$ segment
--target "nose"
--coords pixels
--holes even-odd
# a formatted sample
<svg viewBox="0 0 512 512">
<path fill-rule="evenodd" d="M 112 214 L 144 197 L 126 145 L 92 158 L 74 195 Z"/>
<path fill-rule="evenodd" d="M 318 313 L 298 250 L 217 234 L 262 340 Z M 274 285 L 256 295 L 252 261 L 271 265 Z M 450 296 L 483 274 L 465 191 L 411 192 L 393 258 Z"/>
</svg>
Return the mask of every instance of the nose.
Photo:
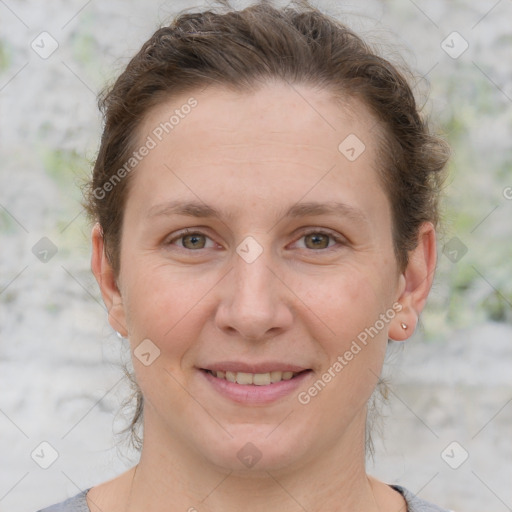
<svg viewBox="0 0 512 512">
<path fill-rule="evenodd" d="M 231 335 L 237 335 L 242 338 L 253 341 L 263 341 L 281 334 L 291 327 L 293 322 L 293 314 L 290 301 L 292 294 L 276 266 L 272 264 L 271 258 L 267 257 L 268 251 L 264 251 L 255 261 L 249 262 L 238 254 L 234 254 L 233 261 L 234 268 L 223 281 L 222 296 L 220 303 L 216 311 L 215 322 L 217 327 Z"/>
</svg>

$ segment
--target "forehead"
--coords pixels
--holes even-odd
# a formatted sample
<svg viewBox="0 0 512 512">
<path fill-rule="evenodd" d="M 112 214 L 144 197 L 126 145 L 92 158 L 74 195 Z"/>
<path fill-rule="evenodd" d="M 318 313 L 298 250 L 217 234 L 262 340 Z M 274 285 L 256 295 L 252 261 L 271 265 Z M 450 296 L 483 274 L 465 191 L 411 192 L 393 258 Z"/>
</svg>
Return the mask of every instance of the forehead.
<svg viewBox="0 0 512 512">
<path fill-rule="evenodd" d="M 342 152 L 348 157 L 353 157 L 352 146 L 357 153 L 364 147 L 368 164 L 368 156 L 376 153 L 375 121 L 363 104 L 354 98 L 335 96 L 332 92 L 306 85 L 277 82 L 265 84 L 252 91 L 237 91 L 218 85 L 211 85 L 203 89 L 181 94 L 159 104 L 147 113 L 138 136 L 143 142 L 148 136 L 154 138 L 157 145 L 174 145 L 177 150 L 184 141 L 188 143 L 195 137 L 193 145 L 197 150 L 186 154 L 176 150 L 175 155 L 180 160 L 184 157 L 191 163 L 206 157 L 206 150 L 214 149 L 218 156 L 228 151 L 233 159 L 237 153 L 248 155 L 252 150 L 259 156 L 263 145 L 267 156 L 292 156 L 296 148 L 307 148 L 310 156 L 321 164 Z"/>
<path fill-rule="evenodd" d="M 372 117 L 362 105 L 355 101 L 337 101 L 330 93 L 311 88 L 277 84 L 264 87 L 252 92 L 241 93 L 220 87 L 210 87 L 178 96 L 159 104 L 148 113 L 138 134 L 141 147 L 151 138 L 151 148 L 140 161 L 131 175 L 124 221 L 131 224 L 133 233 L 139 227 L 141 233 L 158 219 L 164 223 L 178 215 L 218 218 L 234 232 L 270 230 L 286 216 L 292 222 L 302 222 L 302 218 L 323 215 L 340 222 L 341 218 L 377 239 L 386 239 L 384 243 L 389 244 L 392 223 L 390 203 L 377 171 L 377 140 Z M 298 206 L 308 208 L 295 211 Z"/>
<path fill-rule="evenodd" d="M 176 197 L 203 201 L 223 212 L 223 216 L 242 222 L 240 212 L 249 211 L 271 218 L 298 201 L 332 203 L 340 200 L 365 211 L 367 216 L 386 221 L 389 206 L 376 171 L 377 139 L 374 132 L 375 122 L 364 106 L 354 99 L 335 98 L 332 93 L 307 86 L 272 83 L 250 92 L 238 92 L 219 86 L 213 86 L 183 94 L 162 102 L 148 112 L 138 135 L 141 146 L 151 139 L 151 149 L 137 166 L 136 172 L 132 176 L 129 204 L 137 215 L 147 216 L 152 207 L 173 201 Z"/>
</svg>

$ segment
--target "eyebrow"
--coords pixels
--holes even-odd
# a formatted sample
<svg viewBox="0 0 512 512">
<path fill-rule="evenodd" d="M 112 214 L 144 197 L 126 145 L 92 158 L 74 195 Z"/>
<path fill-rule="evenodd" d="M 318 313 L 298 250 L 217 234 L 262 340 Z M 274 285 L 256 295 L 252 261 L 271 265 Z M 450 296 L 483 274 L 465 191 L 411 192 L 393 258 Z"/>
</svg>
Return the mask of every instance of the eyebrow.
<svg viewBox="0 0 512 512">
<path fill-rule="evenodd" d="M 278 213 L 277 219 L 281 219 L 287 217 L 294 218 L 310 216 L 331 215 L 346 217 L 358 222 L 368 223 L 368 217 L 359 209 L 341 202 L 331 201 L 326 203 L 312 202 L 302 202 L 294 204 L 286 210 Z M 232 219 L 234 214 L 224 214 L 215 208 L 204 203 L 193 201 L 174 200 L 166 203 L 153 206 L 149 210 L 147 216 L 149 218 L 164 216 L 178 215 L 202 218 Z"/>
</svg>

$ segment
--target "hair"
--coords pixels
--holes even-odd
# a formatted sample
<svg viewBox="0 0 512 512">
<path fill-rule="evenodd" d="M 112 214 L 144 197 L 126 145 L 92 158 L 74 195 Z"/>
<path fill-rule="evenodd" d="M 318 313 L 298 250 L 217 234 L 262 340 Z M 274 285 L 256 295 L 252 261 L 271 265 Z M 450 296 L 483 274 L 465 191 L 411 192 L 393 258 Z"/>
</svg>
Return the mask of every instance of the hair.
<svg viewBox="0 0 512 512">
<path fill-rule="evenodd" d="M 179 94 L 216 84 L 241 92 L 251 91 L 268 82 L 279 80 L 287 83 L 310 86 L 332 93 L 339 99 L 354 99 L 367 108 L 380 126 L 378 174 L 391 205 L 393 242 L 398 268 L 405 269 L 409 252 L 417 246 L 420 226 L 429 220 L 437 228 L 439 217 L 438 202 L 449 152 L 447 144 L 431 132 L 427 119 L 421 115 L 411 88 L 403 72 L 383 58 L 347 26 L 303 1 L 279 9 L 262 0 L 242 10 L 234 10 L 226 0 L 222 2 L 225 11 L 182 12 L 168 25 L 158 29 L 131 60 L 117 80 L 100 95 L 99 106 L 104 118 L 104 129 L 91 180 L 85 187 L 84 205 L 91 219 L 101 225 L 106 254 L 116 274 L 120 268 L 120 247 L 123 219 L 132 173 L 120 171 L 133 155 L 140 125 L 153 107 Z M 140 448 L 140 438 L 136 435 L 143 415 L 143 396 L 135 387 L 136 405 L 129 429 Z"/>
</svg>

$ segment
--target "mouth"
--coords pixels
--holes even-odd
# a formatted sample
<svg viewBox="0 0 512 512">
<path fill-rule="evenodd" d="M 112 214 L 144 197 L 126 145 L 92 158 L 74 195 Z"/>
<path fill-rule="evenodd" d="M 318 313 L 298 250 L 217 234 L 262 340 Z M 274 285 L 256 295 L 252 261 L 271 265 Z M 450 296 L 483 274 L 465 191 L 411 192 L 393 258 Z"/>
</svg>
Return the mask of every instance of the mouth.
<svg viewBox="0 0 512 512">
<path fill-rule="evenodd" d="M 213 368 L 199 368 L 200 374 L 204 376 L 207 385 L 214 394 L 230 401 L 250 406 L 262 406 L 271 404 L 287 397 L 294 396 L 297 392 L 298 388 L 306 383 L 313 371 L 309 369 L 288 366 L 277 370 L 275 365 L 266 365 L 262 367 L 243 367 L 245 365 L 226 364 L 228 365 L 217 365 Z M 244 371 L 237 371 L 241 365 Z"/>
<path fill-rule="evenodd" d="M 273 384 L 293 379 L 302 374 L 312 370 L 303 370 L 298 372 L 286 371 L 279 371 L 279 370 L 263 373 L 253 373 L 216 370 L 201 369 L 216 378 L 225 380 L 229 382 L 241 385 L 267 386 Z"/>
</svg>

